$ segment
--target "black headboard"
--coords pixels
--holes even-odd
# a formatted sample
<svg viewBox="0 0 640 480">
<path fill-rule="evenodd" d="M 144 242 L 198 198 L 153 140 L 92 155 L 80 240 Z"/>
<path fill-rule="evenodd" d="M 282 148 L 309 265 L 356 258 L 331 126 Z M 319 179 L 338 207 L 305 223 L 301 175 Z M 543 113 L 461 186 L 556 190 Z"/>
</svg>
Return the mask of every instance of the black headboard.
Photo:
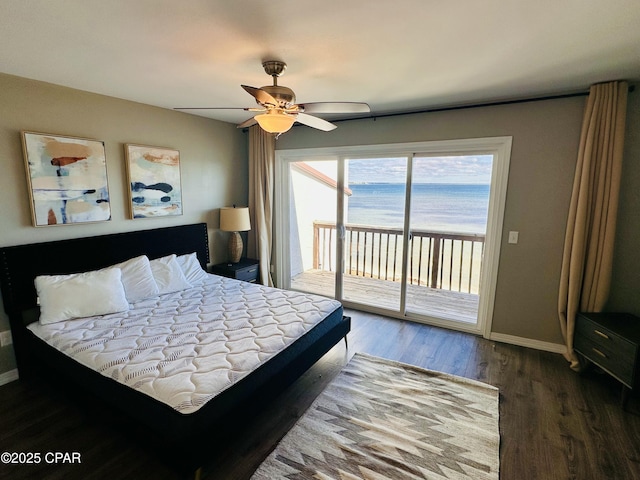
<svg viewBox="0 0 640 480">
<path fill-rule="evenodd" d="M 36 306 L 36 294 L 33 279 L 38 275 L 75 273 L 99 269 L 144 254 L 152 259 L 175 253 L 179 255 L 196 252 L 202 266 L 206 268 L 209 261 L 209 252 L 207 228 L 206 223 L 195 224 L 64 240 L 6 247 L 0 249 L 0 282 L 5 310 L 9 316 L 13 330 L 15 318 L 23 311 Z"/>
</svg>

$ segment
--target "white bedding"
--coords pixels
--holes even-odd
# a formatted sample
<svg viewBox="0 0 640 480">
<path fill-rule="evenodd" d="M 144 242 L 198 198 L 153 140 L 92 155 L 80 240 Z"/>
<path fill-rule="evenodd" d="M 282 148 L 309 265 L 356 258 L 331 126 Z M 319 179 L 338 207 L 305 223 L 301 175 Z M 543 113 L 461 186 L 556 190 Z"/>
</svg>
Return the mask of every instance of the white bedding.
<svg viewBox="0 0 640 480">
<path fill-rule="evenodd" d="M 45 325 L 33 322 L 28 328 L 40 338 L 80 363 L 158 400 L 185 414 L 194 412 L 211 399 L 257 368 L 304 334 L 340 306 L 340 302 L 319 296 L 270 288 L 209 274 L 203 285 L 133 303 L 127 312 L 83 318 Z"/>
</svg>

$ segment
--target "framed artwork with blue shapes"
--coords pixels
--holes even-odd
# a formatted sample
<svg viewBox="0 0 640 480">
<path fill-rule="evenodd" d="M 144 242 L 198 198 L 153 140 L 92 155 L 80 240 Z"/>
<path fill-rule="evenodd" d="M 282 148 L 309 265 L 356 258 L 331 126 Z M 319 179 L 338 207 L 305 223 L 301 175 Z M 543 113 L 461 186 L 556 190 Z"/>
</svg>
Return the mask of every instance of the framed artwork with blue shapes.
<svg viewBox="0 0 640 480">
<path fill-rule="evenodd" d="M 183 214 L 182 203 L 180 163 L 180 156 L 179 151 L 173 149 L 160 147 L 126 144 L 125 149 L 126 164 L 129 183 L 130 215 L 132 219 L 165 217 Z"/>
</svg>

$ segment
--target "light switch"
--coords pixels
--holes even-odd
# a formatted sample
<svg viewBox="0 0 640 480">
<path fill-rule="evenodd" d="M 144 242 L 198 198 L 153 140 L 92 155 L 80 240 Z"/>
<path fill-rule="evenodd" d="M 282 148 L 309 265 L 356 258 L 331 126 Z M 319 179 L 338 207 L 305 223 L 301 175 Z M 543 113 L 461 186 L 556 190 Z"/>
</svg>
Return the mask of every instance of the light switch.
<svg viewBox="0 0 640 480">
<path fill-rule="evenodd" d="M 518 243 L 518 239 L 519 233 L 518 231 L 511 231 L 509 232 L 508 243 L 512 244 L 516 244 Z"/>
</svg>

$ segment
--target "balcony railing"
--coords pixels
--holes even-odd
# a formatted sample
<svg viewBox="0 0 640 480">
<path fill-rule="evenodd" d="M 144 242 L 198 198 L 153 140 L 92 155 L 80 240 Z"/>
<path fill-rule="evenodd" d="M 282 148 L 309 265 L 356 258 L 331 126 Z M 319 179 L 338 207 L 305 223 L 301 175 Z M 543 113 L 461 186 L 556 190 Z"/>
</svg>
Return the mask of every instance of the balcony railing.
<svg viewBox="0 0 640 480">
<path fill-rule="evenodd" d="M 409 254 L 407 282 L 414 285 L 478 294 L 480 278 L 485 241 L 485 234 L 474 234 L 412 230 L 409 240 Z M 398 228 L 345 224 L 345 274 L 394 281 L 401 281 L 402 264 L 403 230 Z M 316 221 L 314 225 L 313 256 L 313 269 L 336 271 L 336 223 Z"/>
</svg>

